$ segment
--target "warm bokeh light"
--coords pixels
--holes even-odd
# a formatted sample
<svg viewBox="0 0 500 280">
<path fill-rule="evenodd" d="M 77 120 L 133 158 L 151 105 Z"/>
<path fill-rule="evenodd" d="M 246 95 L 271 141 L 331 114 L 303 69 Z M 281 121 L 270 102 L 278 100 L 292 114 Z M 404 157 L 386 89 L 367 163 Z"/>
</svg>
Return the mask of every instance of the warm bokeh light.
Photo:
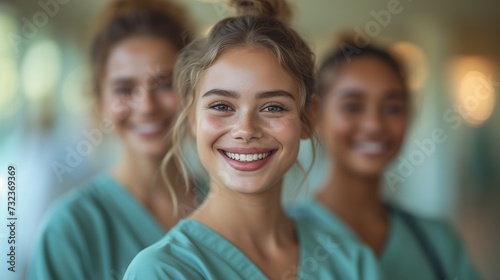
<svg viewBox="0 0 500 280">
<path fill-rule="evenodd" d="M 402 62 L 405 66 L 408 72 L 408 80 L 409 86 L 411 91 L 417 91 L 421 89 L 425 83 L 427 79 L 428 71 L 428 67 L 427 58 L 423 50 L 418 46 L 412 43 L 406 42 L 398 42 L 391 45 L 390 49 Z"/>
<path fill-rule="evenodd" d="M 210 25 L 210 26 L 204 28 L 202 33 L 203 37 L 208 37 L 208 36 L 210 33 L 214 25 Z"/>
<path fill-rule="evenodd" d="M 490 117 L 494 109 L 496 100 L 495 91 L 491 78 L 494 69 L 492 63 L 485 57 L 467 55 L 469 56 L 461 56 L 453 60 L 450 66 L 450 79 L 452 88 L 454 104 L 463 119 L 472 126 L 480 126 Z"/>
<path fill-rule="evenodd" d="M 39 100 L 44 96 L 50 95 L 55 89 L 56 85 L 59 80 L 62 60 L 60 50 L 55 42 L 50 40 L 45 40 L 36 43 L 29 48 L 22 62 L 21 73 L 23 88 L 28 100 L 35 101 Z"/>
</svg>

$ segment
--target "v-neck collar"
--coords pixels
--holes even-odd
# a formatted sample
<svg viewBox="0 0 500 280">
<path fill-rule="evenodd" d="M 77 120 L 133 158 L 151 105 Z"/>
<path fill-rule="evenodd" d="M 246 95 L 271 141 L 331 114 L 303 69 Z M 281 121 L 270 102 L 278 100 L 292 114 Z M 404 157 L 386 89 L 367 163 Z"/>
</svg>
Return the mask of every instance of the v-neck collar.
<svg viewBox="0 0 500 280">
<path fill-rule="evenodd" d="M 349 236 L 353 238 L 357 241 L 363 244 L 365 244 L 352 229 L 347 225 L 334 213 L 327 208 L 322 203 L 318 201 L 314 201 L 312 206 L 317 208 L 317 211 L 321 212 L 321 216 L 322 222 L 326 224 L 332 223 L 332 219 L 338 226 L 336 229 L 340 235 L 345 236 Z M 394 246 L 393 243 L 395 231 L 398 230 L 399 227 L 396 220 L 395 213 L 389 209 L 388 211 L 389 217 L 389 225 L 388 234 L 385 238 L 383 248 L 380 255 L 376 257 L 380 261 L 384 259 L 390 251 L 390 248 Z"/>
<path fill-rule="evenodd" d="M 150 213 L 131 193 L 126 190 L 126 188 L 117 181 L 110 175 L 106 173 L 100 173 L 97 177 L 99 184 L 109 189 L 111 193 L 111 198 L 116 202 L 117 206 L 125 212 L 129 217 L 132 212 L 135 215 L 134 220 L 134 224 L 140 225 L 141 232 L 147 232 L 155 234 L 159 238 L 167 232 L 155 219 Z"/>
<path fill-rule="evenodd" d="M 241 273 L 244 279 L 269 279 L 256 264 L 252 261 L 236 246 L 221 235 L 202 223 L 189 218 L 180 221 L 179 226 L 183 227 L 186 233 L 191 237 L 197 240 L 201 246 L 203 246 L 215 252 L 223 258 Z M 303 268 L 304 261 L 307 257 L 306 249 L 310 247 L 306 242 L 311 242 L 304 232 L 299 220 L 292 220 L 297 237 L 299 246 L 298 280 L 303 278 L 301 266 Z"/>
</svg>

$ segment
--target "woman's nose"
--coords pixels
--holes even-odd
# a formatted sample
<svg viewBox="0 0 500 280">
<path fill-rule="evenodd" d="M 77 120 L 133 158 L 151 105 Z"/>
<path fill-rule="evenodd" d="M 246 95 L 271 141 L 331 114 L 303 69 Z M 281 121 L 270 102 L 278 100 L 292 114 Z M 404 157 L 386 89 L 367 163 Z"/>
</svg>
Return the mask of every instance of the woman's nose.
<svg viewBox="0 0 500 280">
<path fill-rule="evenodd" d="M 232 131 L 232 137 L 236 139 L 240 139 L 246 141 L 244 142 L 248 142 L 254 139 L 259 139 L 263 136 L 262 130 L 261 123 L 259 119 L 255 114 L 250 112 L 246 112 L 239 117 L 234 124 Z"/>
<path fill-rule="evenodd" d="M 136 109 L 138 113 L 145 114 L 150 114 L 155 112 L 157 107 L 157 102 L 155 98 L 154 92 L 150 91 L 145 88 L 140 88 L 135 92 L 134 97 L 132 100 L 133 104 L 131 104 L 132 108 Z"/>
<path fill-rule="evenodd" d="M 373 112 L 368 112 L 363 119 L 363 123 L 362 124 L 363 128 L 369 132 L 376 133 L 380 132 L 382 130 L 383 126 L 383 118 L 381 114 L 381 113 L 376 110 L 371 111 Z"/>
</svg>

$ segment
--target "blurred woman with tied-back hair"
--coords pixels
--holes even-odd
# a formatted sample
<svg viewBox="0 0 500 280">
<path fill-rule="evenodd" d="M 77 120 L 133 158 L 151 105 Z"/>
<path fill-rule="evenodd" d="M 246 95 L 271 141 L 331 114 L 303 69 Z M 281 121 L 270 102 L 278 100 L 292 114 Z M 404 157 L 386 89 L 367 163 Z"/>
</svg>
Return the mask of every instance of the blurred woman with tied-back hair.
<svg viewBox="0 0 500 280">
<path fill-rule="evenodd" d="M 222 19 L 213 28 L 207 38 L 189 45 L 181 54 L 176 66 L 174 82 L 181 97 L 182 110 L 172 131 L 172 148 L 166 156 L 165 163 L 173 162 L 181 168 L 185 163 L 180 143 L 194 138 L 200 160 L 210 177 L 210 190 L 204 203 L 187 218 L 181 221 L 158 242 L 138 254 L 127 270 L 125 279 L 381 279 L 375 258 L 367 249 L 348 239 L 341 239 L 324 231 L 317 225 L 286 215 L 281 206 L 283 175 L 296 163 L 301 138 L 312 137 L 309 114 L 315 83 L 314 56 L 307 44 L 287 23 L 292 13 L 284 0 L 234 1 L 229 3 L 235 7 L 239 16 Z"/>
<path fill-rule="evenodd" d="M 173 2 L 161 0 L 117 0 L 110 3 L 100 17 L 92 43 L 91 61 L 94 83 L 94 96 L 100 116 L 113 127 L 121 146 L 118 161 L 107 171 L 100 173 L 79 189 L 63 198 L 54 206 L 45 224 L 33 254 L 29 272 L 29 279 L 114 279 L 121 278 L 130 262 L 139 251 L 159 240 L 181 217 L 179 213 L 196 207 L 198 197 L 193 190 L 186 192 L 182 182 L 177 179 L 181 171 L 174 165 L 161 166 L 162 159 L 171 146 L 166 137 L 178 114 L 179 100 L 172 87 L 172 72 L 179 52 L 191 39 L 191 25 L 183 7 Z M 166 175 L 176 186 L 168 189 L 159 173 L 160 167 L 164 169 Z"/>
<path fill-rule="evenodd" d="M 369 45 L 347 51 L 341 48 L 331 52 L 320 66 L 318 84 L 319 105 L 316 118 L 316 128 L 326 155 L 330 160 L 328 177 L 324 186 L 317 193 L 314 200 L 296 205 L 291 211 L 321 225 L 333 233 L 354 239 L 367 245 L 377 256 L 386 279 L 479 279 L 459 238 L 452 228 L 443 222 L 419 217 L 410 214 L 395 205 L 385 202 L 380 195 L 383 175 L 387 167 L 399 152 L 409 125 L 410 113 L 410 94 L 407 84 L 405 72 L 400 63 L 386 50 Z"/>
</svg>

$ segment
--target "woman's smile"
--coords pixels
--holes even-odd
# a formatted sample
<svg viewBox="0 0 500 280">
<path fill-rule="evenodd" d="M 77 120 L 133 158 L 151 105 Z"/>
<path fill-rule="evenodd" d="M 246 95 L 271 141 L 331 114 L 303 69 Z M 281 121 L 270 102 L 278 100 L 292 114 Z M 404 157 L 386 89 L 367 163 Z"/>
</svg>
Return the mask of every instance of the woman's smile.
<svg viewBox="0 0 500 280">
<path fill-rule="evenodd" d="M 227 163 L 233 168 L 239 171 L 254 171 L 258 170 L 264 166 L 272 157 L 277 150 L 276 149 L 256 148 L 230 148 L 226 149 L 219 149 L 219 151 L 223 156 Z"/>
<path fill-rule="evenodd" d="M 170 122 L 171 124 L 170 118 L 166 120 L 154 121 L 136 123 L 129 125 L 130 130 L 139 137 L 145 140 L 150 139 L 154 139 L 157 137 L 164 137 L 168 131 L 170 127 Z"/>
</svg>

